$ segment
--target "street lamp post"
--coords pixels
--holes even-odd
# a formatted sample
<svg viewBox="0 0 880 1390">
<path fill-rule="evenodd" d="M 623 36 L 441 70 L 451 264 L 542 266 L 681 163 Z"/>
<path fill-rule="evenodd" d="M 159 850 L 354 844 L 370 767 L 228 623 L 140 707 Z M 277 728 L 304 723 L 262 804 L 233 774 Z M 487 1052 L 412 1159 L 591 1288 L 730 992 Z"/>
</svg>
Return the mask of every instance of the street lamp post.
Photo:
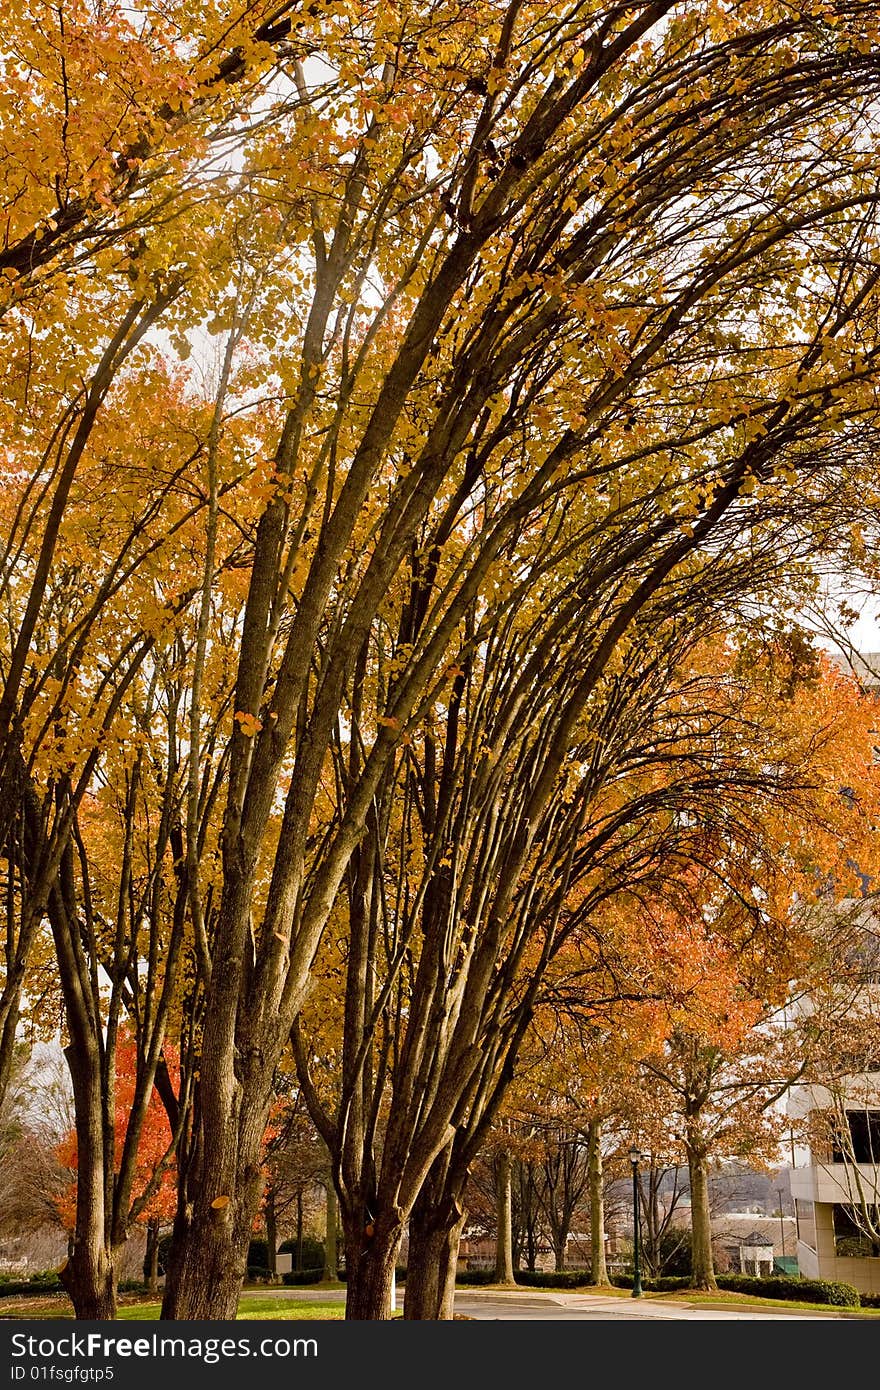
<svg viewBox="0 0 880 1390">
<path fill-rule="evenodd" d="M 641 1271 L 640 1266 L 640 1218 L 638 1176 L 638 1166 L 642 1156 L 638 1148 L 632 1147 L 629 1154 L 632 1167 L 633 1181 L 633 1280 L 632 1297 L 642 1297 Z"/>
</svg>

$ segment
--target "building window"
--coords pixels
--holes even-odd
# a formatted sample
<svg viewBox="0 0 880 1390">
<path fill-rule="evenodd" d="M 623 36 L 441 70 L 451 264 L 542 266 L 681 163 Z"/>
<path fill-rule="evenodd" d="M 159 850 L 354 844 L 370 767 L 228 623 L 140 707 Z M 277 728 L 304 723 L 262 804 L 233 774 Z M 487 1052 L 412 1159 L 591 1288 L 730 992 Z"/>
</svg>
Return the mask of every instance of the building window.
<svg viewBox="0 0 880 1390">
<path fill-rule="evenodd" d="M 847 1119 L 848 1135 L 834 1135 L 832 1161 L 839 1163 L 843 1162 L 873 1164 L 880 1164 L 880 1110 L 847 1110 L 846 1115 Z"/>
<path fill-rule="evenodd" d="M 880 1233 L 880 1210 L 876 1206 L 868 1207 L 866 1215 L 851 1206 L 842 1204 L 833 1204 L 833 1223 L 835 1246 L 835 1254 L 839 1256 L 864 1258 L 880 1257 L 880 1239 L 876 1233 Z M 875 1232 L 874 1236 L 868 1233 L 868 1227 Z"/>
<path fill-rule="evenodd" d="M 796 1198 L 795 1203 L 795 1212 L 797 1227 L 798 1239 L 815 1251 L 817 1250 L 817 1244 L 814 1203 Z"/>
</svg>

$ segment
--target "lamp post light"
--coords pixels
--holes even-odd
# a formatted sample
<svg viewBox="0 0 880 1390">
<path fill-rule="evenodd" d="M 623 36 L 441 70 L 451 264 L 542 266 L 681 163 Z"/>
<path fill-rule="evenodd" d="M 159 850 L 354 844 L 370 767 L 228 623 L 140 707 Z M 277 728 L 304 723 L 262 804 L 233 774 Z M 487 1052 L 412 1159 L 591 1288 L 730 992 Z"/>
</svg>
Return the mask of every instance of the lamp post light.
<svg viewBox="0 0 880 1390">
<path fill-rule="evenodd" d="M 638 1165 L 642 1158 L 642 1154 L 636 1146 L 630 1149 L 629 1157 L 632 1166 L 633 1182 L 633 1279 L 632 1298 L 641 1297 L 642 1293 L 640 1262 L 640 1218 L 638 1176 Z"/>
</svg>

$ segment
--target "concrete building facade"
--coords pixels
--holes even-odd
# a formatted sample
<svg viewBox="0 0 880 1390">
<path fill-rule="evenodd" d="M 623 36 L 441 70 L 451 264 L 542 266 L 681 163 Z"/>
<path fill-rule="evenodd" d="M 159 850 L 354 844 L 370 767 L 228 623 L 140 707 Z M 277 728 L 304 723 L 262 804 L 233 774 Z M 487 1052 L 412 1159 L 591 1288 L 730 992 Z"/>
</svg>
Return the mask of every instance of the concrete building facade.
<svg viewBox="0 0 880 1390">
<path fill-rule="evenodd" d="M 789 1175 L 795 1205 L 798 1264 L 803 1276 L 847 1282 L 865 1293 L 880 1294 L 880 1146 L 880 1071 L 846 1077 L 842 1097 L 821 1086 L 799 1088 L 789 1100 L 789 1114 L 800 1123 L 833 1111 L 846 1115 L 848 1133 L 828 1145 L 815 1141 Z"/>
</svg>

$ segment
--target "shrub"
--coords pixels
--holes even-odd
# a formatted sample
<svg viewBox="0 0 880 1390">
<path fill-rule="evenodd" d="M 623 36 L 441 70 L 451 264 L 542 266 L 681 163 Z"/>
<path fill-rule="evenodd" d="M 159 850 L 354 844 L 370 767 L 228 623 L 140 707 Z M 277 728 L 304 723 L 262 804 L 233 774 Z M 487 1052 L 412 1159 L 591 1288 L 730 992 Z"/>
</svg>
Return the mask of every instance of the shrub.
<svg viewBox="0 0 880 1390">
<path fill-rule="evenodd" d="M 790 1276 L 761 1277 L 738 1274 L 718 1275 L 717 1280 L 719 1288 L 787 1301 L 809 1302 L 834 1306 L 860 1307 L 860 1295 L 853 1285 L 837 1281 L 814 1280 Z"/>
<path fill-rule="evenodd" d="M 641 1282 L 643 1290 L 654 1292 L 671 1292 L 690 1287 L 690 1276 L 678 1275 L 664 1275 L 655 1278 L 643 1277 Z M 610 1280 L 613 1286 L 621 1288 L 633 1288 L 633 1275 L 613 1275 Z"/>
<path fill-rule="evenodd" d="M 250 1242 L 248 1251 L 247 1260 L 248 1271 L 255 1269 L 269 1272 L 269 1259 L 268 1244 L 266 1238 L 253 1238 Z"/>
<path fill-rule="evenodd" d="M 285 1272 L 282 1276 L 282 1281 L 285 1285 L 298 1286 L 309 1286 L 321 1282 L 324 1272 L 323 1265 L 319 1268 Z M 340 1271 L 337 1275 L 338 1282 L 345 1282 L 345 1271 Z"/>
<path fill-rule="evenodd" d="M 571 1289 L 584 1286 L 589 1276 L 589 1271 L 581 1270 L 547 1271 L 532 1271 L 524 1270 L 515 1272 L 515 1279 L 517 1283 L 526 1287 Z"/>
<path fill-rule="evenodd" d="M 323 1272 L 325 1257 L 325 1245 L 323 1241 L 305 1235 L 302 1240 L 301 1255 L 302 1272 L 317 1270 Z M 283 1241 L 279 1247 L 279 1253 L 290 1253 L 295 1264 L 297 1243 L 295 1237 Z"/>
<path fill-rule="evenodd" d="M 19 1294 L 30 1294 L 52 1292 L 63 1292 L 63 1287 L 56 1271 L 39 1271 L 25 1278 L 7 1275 L 0 1275 L 0 1297 L 4 1297 Z"/>
<path fill-rule="evenodd" d="M 456 1284 L 475 1286 L 492 1284 L 496 1282 L 495 1270 L 465 1270 L 457 1272 L 456 1277 Z"/>
<path fill-rule="evenodd" d="M 861 1302 L 859 1292 L 851 1285 L 834 1281 L 812 1280 L 787 1275 L 768 1277 L 739 1274 L 718 1274 L 716 1280 L 719 1289 L 778 1300 L 806 1302 L 836 1306 L 859 1307 Z M 665 1277 L 654 1279 L 643 1279 L 642 1286 L 645 1291 L 660 1292 L 686 1289 L 691 1286 L 689 1277 Z M 617 1275 L 610 1280 L 616 1287 L 631 1288 L 633 1283 L 632 1275 Z"/>
</svg>

